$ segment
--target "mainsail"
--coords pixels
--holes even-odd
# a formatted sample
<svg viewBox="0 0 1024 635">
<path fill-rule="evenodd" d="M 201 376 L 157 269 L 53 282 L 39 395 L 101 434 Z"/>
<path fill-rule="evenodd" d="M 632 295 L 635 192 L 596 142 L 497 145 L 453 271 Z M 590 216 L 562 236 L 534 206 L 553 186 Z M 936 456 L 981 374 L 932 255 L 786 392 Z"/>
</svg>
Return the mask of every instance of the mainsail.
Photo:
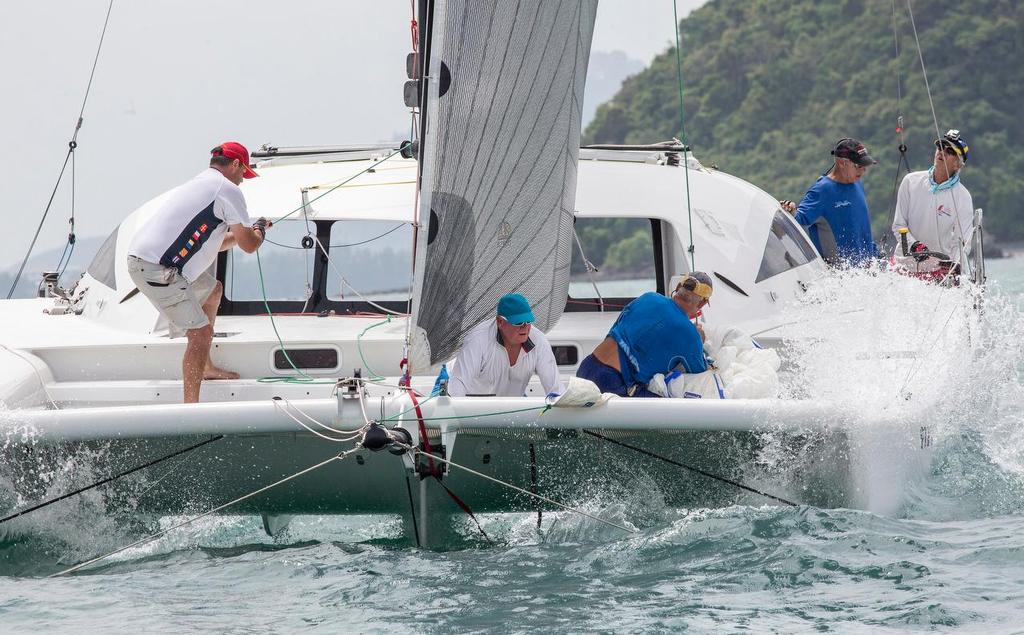
<svg viewBox="0 0 1024 635">
<path fill-rule="evenodd" d="M 413 314 L 418 333 L 426 332 L 432 364 L 454 356 L 467 330 L 494 314 L 497 300 L 507 292 L 519 292 L 530 300 L 540 329 L 549 329 L 561 316 L 567 297 L 582 102 L 597 0 L 486 2 L 470 0 L 439 0 L 424 3 L 423 67 L 428 69 L 421 130 L 421 191 Z"/>
</svg>

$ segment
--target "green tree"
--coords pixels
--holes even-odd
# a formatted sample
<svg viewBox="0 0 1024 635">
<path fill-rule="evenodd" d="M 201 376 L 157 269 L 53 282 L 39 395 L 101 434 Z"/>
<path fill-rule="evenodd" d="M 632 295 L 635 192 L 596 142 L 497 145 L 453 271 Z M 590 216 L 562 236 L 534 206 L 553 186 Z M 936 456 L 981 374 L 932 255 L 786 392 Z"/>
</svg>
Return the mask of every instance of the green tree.
<svg viewBox="0 0 1024 635">
<path fill-rule="evenodd" d="M 829 152 L 836 140 L 847 135 L 863 139 L 879 162 L 864 179 L 876 235 L 880 239 L 890 223 L 898 158 L 897 111 L 902 112 L 908 159 L 913 170 L 925 169 L 930 163 L 936 131 L 905 4 L 897 2 L 896 29 L 901 54 L 895 55 L 892 0 L 844 0 L 836 3 L 811 0 L 715 0 L 695 11 L 679 24 L 682 47 L 687 141 L 701 160 L 748 180 L 779 197 L 797 199 L 830 164 Z M 971 143 L 971 160 L 962 177 L 978 206 L 986 209 L 986 226 L 998 239 L 1023 240 L 1024 153 L 1011 151 L 1024 137 L 1024 123 L 1017 112 L 1024 96 L 1024 3 L 1013 0 L 977 0 L 969 4 L 919 3 L 915 17 L 940 131 L 959 127 Z M 648 68 L 626 80 L 616 97 L 601 106 L 583 137 L 586 143 L 648 143 L 681 136 L 675 48 L 656 57 Z M 897 80 L 902 97 L 897 105 Z"/>
</svg>

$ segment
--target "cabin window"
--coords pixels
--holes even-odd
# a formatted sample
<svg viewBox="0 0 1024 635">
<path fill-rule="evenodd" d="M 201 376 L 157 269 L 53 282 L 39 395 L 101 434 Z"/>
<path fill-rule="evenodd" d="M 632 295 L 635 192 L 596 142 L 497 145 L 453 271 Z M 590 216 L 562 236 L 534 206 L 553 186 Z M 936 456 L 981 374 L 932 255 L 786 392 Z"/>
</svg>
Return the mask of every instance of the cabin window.
<svg viewBox="0 0 1024 635">
<path fill-rule="evenodd" d="M 576 366 L 579 360 L 579 350 L 577 346 L 573 345 L 552 345 L 552 350 L 558 366 Z"/>
<path fill-rule="evenodd" d="M 237 247 L 228 250 L 224 280 L 225 296 L 232 301 L 262 301 L 264 297 L 260 282 L 261 272 L 267 301 L 306 301 L 310 288 L 315 286 L 312 276 L 316 247 L 304 248 L 302 242 L 308 231 L 312 237 L 316 238 L 316 228 L 311 221 L 308 227 L 304 219 L 288 219 L 275 224 L 268 231 L 265 241 L 259 250 L 259 262 L 255 253 L 249 255 Z"/>
<path fill-rule="evenodd" d="M 292 348 L 284 349 L 278 348 L 273 351 L 274 370 L 293 370 L 293 363 L 295 368 L 313 370 L 336 370 L 339 366 L 339 351 L 335 348 Z"/>
<path fill-rule="evenodd" d="M 326 272 L 328 299 L 336 301 L 408 301 L 411 296 L 411 280 L 413 231 L 410 223 L 402 221 L 343 220 L 334 222 L 331 227 L 329 252 L 331 261 Z"/>
<path fill-rule="evenodd" d="M 112 289 L 116 289 L 116 279 L 115 275 L 116 265 L 116 250 L 119 225 L 114 230 L 102 244 L 87 268 L 87 272 L 93 278 L 99 282 Z"/>
<path fill-rule="evenodd" d="M 795 222 L 788 214 L 780 210 L 775 213 L 768 236 L 756 283 L 812 261 L 818 257 L 815 250 L 800 231 Z"/>
<path fill-rule="evenodd" d="M 595 287 L 602 298 L 632 299 L 646 292 L 657 290 L 657 254 L 653 222 L 646 218 L 581 218 L 576 218 L 575 229 L 580 244 L 573 243 L 570 274 L 569 305 L 595 303 L 599 299 Z M 596 269 L 589 275 L 580 250 L 581 244 L 583 253 Z"/>
</svg>

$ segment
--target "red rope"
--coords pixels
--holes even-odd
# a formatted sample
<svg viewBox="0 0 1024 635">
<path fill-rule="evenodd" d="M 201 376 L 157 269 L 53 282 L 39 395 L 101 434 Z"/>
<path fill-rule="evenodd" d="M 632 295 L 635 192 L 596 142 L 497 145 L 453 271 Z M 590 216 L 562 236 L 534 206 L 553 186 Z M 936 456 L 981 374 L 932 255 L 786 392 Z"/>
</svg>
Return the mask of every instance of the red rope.
<svg viewBox="0 0 1024 635">
<path fill-rule="evenodd" d="M 432 450 L 428 438 L 423 415 L 419 404 L 415 396 L 415 392 L 411 388 L 407 391 L 414 408 L 417 416 L 419 433 L 424 452 L 427 454 L 431 476 L 437 476 L 438 472 L 433 459 Z"/>
</svg>

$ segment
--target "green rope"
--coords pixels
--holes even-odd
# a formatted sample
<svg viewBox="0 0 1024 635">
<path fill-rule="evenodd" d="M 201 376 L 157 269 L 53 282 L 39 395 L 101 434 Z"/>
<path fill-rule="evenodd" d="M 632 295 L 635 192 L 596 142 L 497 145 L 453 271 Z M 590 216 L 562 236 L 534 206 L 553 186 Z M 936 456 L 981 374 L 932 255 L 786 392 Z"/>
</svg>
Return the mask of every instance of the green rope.
<svg viewBox="0 0 1024 635">
<path fill-rule="evenodd" d="M 362 330 L 357 337 L 356 342 L 359 355 L 364 367 L 370 375 L 369 379 L 372 381 L 378 381 L 386 378 L 385 377 L 377 374 L 370 368 L 363 354 L 361 343 L 361 339 L 366 332 L 372 329 L 391 322 L 392 316 L 388 315 L 386 319 L 380 322 L 371 325 Z"/>
<path fill-rule="evenodd" d="M 331 379 L 327 380 L 313 378 L 298 368 L 292 360 L 278 331 L 267 297 L 259 250 L 257 247 L 256 253 L 260 286 L 264 305 L 275 335 L 279 343 L 281 351 L 291 367 L 295 370 L 298 376 L 264 377 L 257 379 L 261 383 L 291 383 L 314 384 L 336 384 L 335 380 Z"/>
<path fill-rule="evenodd" d="M 541 410 L 541 415 L 552 407 L 549 404 L 542 407 L 532 407 L 520 409 L 488 413 L 458 416 L 426 417 L 422 418 L 423 421 L 455 420 L 497 416 L 524 412 Z M 380 420 L 383 421 L 391 421 L 410 411 L 406 410 L 396 415 Z"/>
<path fill-rule="evenodd" d="M 680 137 L 684 147 L 683 154 L 683 163 L 685 174 L 686 199 L 689 225 L 689 241 L 688 252 L 690 256 L 691 271 L 695 271 L 695 249 L 693 237 L 693 230 L 688 160 L 689 146 L 685 131 L 685 119 L 683 95 L 683 80 L 680 37 L 680 28 L 676 4 L 676 0 L 673 0 L 674 25 L 676 44 L 677 69 L 678 85 L 679 89 Z"/>
<path fill-rule="evenodd" d="M 275 376 L 258 378 L 259 383 L 290 383 L 313 384 L 336 384 L 334 380 L 321 379 L 313 378 L 297 367 L 289 355 L 282 339 L 277 329 L 267 297 L 259 250 L 257 248 L 256 253 L 260 286 L 264 305 L 283 354 L 289 364 L 299 376 Z M 331 193 L 384 162 L 401 152 L 401 148 L 393 151 L 380 160 L 372 163 L 366 168 L 355 174 L 301 205 L 287 214 L 277 219 L 279 222 L 298 212 L 308 208 L 312 203 Z M 359 350 L 361 359 L 365 362 L 360 345 Z M 368 330 L 377 324 L 372 326 L 360 333 L 360 337 Z M 357 338 L 357 347 L 360 342 Z M 375 376 L 374 379 L 382 379 Z"/>
</svg>

